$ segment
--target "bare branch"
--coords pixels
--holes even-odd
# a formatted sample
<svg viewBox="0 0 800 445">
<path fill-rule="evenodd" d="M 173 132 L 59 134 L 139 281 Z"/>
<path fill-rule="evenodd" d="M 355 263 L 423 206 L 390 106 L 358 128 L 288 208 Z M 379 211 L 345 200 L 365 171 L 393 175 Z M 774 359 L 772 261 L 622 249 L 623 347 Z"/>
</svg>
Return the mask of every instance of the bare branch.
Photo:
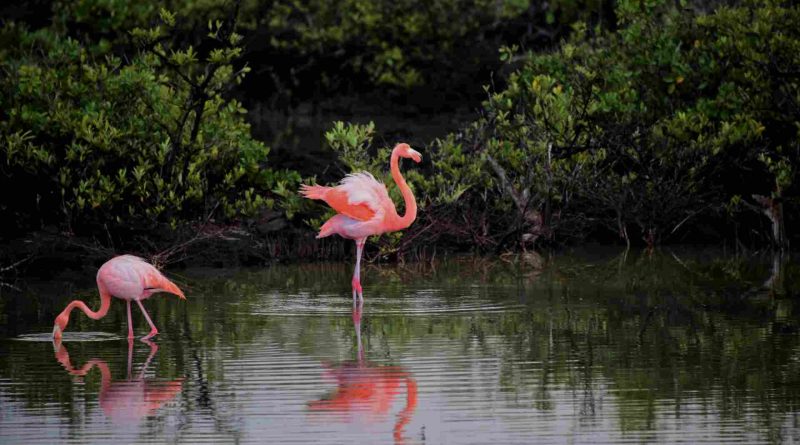
<svg viewBox="0 0 800 445">
<path fill-rule="evenodd" d="M 524 212 L 527 206 L 527 203 L 524 198 L 513 186 L 508 179 L 505 171 L 491 155 L 487 154 L 486 157 L 490 165 L 500 180 L 502 186 L 506 191 L 506 192 L 512 199 L 517 207 L 519 212 Z"/>
</svg>

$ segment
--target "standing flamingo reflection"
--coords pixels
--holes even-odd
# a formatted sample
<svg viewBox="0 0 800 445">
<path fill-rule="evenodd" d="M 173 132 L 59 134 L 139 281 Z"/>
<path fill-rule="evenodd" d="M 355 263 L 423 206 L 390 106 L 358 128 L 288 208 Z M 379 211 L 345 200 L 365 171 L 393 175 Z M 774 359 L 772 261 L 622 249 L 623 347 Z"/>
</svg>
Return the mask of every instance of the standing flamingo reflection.
<svg viewBox="0 0 800 445">
<path fill-rule="evenodd" d="M 168 381 L 147 379 L 145 373 L 151 361 L 158 351 L 158 347 L 155 343 L 145 340 L 151 350 L 136 378 L 132 378 L 132 366 L 133 342 L 128 342 L 127 379 L 122 381 L 114 381 L 109 366 L 104 360 L 95 358 L 90 360 L 80 368 L 73 367 L 66 347 L 59 341 L 54 341 L 55 356 L 61 365 L 72 375 L 82 377 L 86 375 L 96 366 L 100 372 L 101 380 L 99 399 L 99 404 L 105 415 L 115 423 L 122 424 L 138 423 L 142 418 L 153 415 L 157 410 L 176 396 L 182 389 L 183 379 L 176 379 Z"/>
<path fill-rule="evenodd" d="M 422 160 L 422 155 L 405 143 L 395 145 L 391 155 L 390 166 L 391 174 L 401 193 L 405 204 L 405 215 L 399 216 L 384 184 L 379 182 L 369 172 L 360 172 L 347 175 L 338 186 L 330 187 L 315 185 L 302 185 L 300 192 L 306 198 L 323 200 L 338 213 L 323 224 L 317 238 L 321 238 L 336 234 L 348 239 L 356 240 L 356 264 L 352 280 L 353 298 L 363 300 L 362 286 L 360 280 L 360 263 L 363 250 L 367 237 L 404 229 L 410 226 L 416 218 L 417 206 L 412 192 L 399 170 L 399 157 L 409 158 L 418 163 Z"/>
<path fill-rule="evenodd" d="M 109 309 L 112 295 L 126 301 L 127 305 L 128 331 L 128 340 L 134 338 L 131 311 L 131 301 L 136 301 L 151 328 L 151 332 L 142 339 L 148 339 L 159 333 L 141 302 L 146 299 L 158 292 L 169 292 L 185 300 L 183 292 L 157 269 L 141 258 L 131 255 L 122 255 L 113 258 L 102 265 L 98 271 L 96 281 L 101 301 L 101 305 L 98 311 L 92 311 L 84 302 L 77 300 L 70 302 L 64 310 L 56 317 L 53 330 L 53 338 L 58 341 L 62 339 L 62 334 L 68 324 L 71 311 L 75 308 L 82 310 L 86 315 L 95 320 L 100 319 L 106 315 Z"/>
<path fill-rule="evenodd" d="M 410 421 L 417 404 L 417 385 L 411 374 L 400 366 L 379 366 L 369 363 L 365 357 L 364 347 L 361 340 L 361 327 L 362 305 L 354 305 L 352 314 L 357 340 L 357 360 L 336 365 L 326 365 L 326 376 L 336 382 L 337 386 L 333 393 L 322 399 L 310 402 L 309 409 L 315 412 L 350 413 L 361 413 L 374 416 L 368 420 L 375 420 L 387 415 L 392 406 L 394 397 L 402 391 L 401 387 L 405 386 L 406 398 L 405 407 L 398 413 L 393 429 L 394 442 L 400 444 L 405 443 L 404 428 Z"/>
</svg>

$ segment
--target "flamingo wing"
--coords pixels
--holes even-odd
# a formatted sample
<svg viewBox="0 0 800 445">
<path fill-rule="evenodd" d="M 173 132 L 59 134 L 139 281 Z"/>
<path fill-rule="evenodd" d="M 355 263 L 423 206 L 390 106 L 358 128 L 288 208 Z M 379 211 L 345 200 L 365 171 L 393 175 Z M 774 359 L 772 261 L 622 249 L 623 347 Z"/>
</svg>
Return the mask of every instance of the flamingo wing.
<svg viewBox="0 0 800 445">
<path fill-rule="evenodd" d="M 361 172 L 347 175 L 335 189 L 340 190 L 346 194 L 348 207 L 357 207 L 359 206 L 368 208 L 372 213 L 369 217 L 364 219 L 349 215 L 349 216 L 366 221 L 373 218 L 377 215 L 385 215 L 389 209 L 388 206 L 394 207 L 385 185 L 375 179 L 373 175 L 367 172 Z"/>
<path fill-rule="evenodd" d="M 316 185 L 302 187 L 301 192 L 305 197 L 313 199 L 322 199 L 338 213 L 359 221 L 368 221 L 378 217 L 382 218 L 394 205 L 389 196 L 385 185 L 375 179 L 373 175 L 367 172 L 360 172 L 347 175 L 336 187 L 327 187 Z"/>
<path fill-rule="evenodd" d="M 373 218 L 376 212 L 371 207 L 365 203 L 351 204 L 347 192 L 342 190 L 338 187 L 332 187 L 326 195 L 325 200 L 337 213 L 342 214 L 358 221 L 367 221 Z"/>
<path fill-rule="evenodd" d="M 168 279 L 155 267 L 141 258 L 133 255 L 121 255 L 106 263 L 98 273 L 98 280 L 103 279 L 112 294 L 125 299 L 138 299 L 143 291 L 168 292 L 185 299 L 183 292 L 173 283 Z"/>
</svg>

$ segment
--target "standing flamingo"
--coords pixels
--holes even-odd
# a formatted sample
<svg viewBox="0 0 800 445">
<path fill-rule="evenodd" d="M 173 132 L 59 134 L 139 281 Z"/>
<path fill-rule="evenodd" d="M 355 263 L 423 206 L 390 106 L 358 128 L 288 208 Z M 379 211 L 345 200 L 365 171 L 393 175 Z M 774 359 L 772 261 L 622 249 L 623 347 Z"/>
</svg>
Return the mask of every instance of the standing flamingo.
<svg viewBox="0 0 800 445">
<path fill-rule="evenodd" d="M 128 327 L 128 340 L 134 339 L 131 312 L 131 301 L 136 301 L 151 328 L 150 333 L 142 339 L 147 340 L 159 333 L 143 306 L 141 301 L 158 292 L 168 292 L 185 299 L 183 292 L 157 269 L 141 258 L 130 255 L 122 255 L 113 258 L 102 265 L 98 271 L 96 280 L 101 302 L 99 310 L 95 312 L 88 308 L 86 304 L 79 300 L 74 300 L 56 317 L 53 332 L 53 339 L 60 340 L 69 320 L 70 312 L 76 307 L 83 311 L 86 315 L 95 320 L 100 319 L 106 315 L 109 309 L 112 295 L 126 301 L 127 305 Z"/>
<path fill-rule="evenodd" d="M 302 185 L 300 192 L 306 198 L 322 200 L 339 213 L 323 224 L 317 238 L 321 238 L 336 234 L 348 239 L 356 240 L 356 264 L 352 280 L 353 298 L 363 300 L 362 287 L 360 281 L 360 262 L 366 237 L 404 229 L 410 226 L 416 218 L 417 206 L 412 192 L 399 170 L 399 157 L 409 158 L 418 163 L 422 160 L 422 155 L 405 143 L 399 143 L 394 148 L 391 155 L 390 166 L 391 174 L 403 197 L 406 211 L 404 216 L 399 216 L 384 184 L 379 182 L 369 172 L 360 172 L 347 175 L 338 186 L 330 187 L 315 185 Z"/>
</svg>

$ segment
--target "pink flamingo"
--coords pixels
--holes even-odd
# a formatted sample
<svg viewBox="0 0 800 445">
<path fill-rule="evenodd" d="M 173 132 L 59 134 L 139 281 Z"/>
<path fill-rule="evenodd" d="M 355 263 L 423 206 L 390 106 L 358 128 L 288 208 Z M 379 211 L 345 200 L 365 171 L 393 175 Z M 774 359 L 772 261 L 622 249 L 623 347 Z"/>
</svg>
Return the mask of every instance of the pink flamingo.
<svg viewBox="0 0 800 445">
<path fill-rule="evenodd" d="M 348 239 L 356 240 L 356 264 L 352 280 L 353 298 L 363 300 L 362 287 L 360 281 L 360 262 L 366 237 L 404 229 L 410 226 L 416 218 L 417 206 L 412 192 L 399 170 L 399 157 L 409 158 L 418 163 L 422 160 L 422 155 L 405 143 L 399 143 L 394 148 L 391 155 L 390 166 L 391 174 L 403 197 L 406 211 L 403 216 L 399 216 L 384 184 L 380 183 L 369 172 L 360 172 L 347 175 L 338 186 L 330 187 L 315 185 L 302 185 L 300 192 L 306 198 L 322 200 L 339 213 L 323 224 L 317 238 L 321 238 L 336 234 Z"/>
<path fill-rule="evenodd" d="M 60 340 L 69 321 L 70 313 L 76 307 L 81 310 L 92 319 L 97 320 L 105 316 L 109 310 L 112 296 L 125 300 L 127 304 L 128 330 L 128 340 L 134 339 L 131 312 L 131 301 L 136 301 L 151 328 L 150 333 L 141 339 L 145 340 L 157 335 L 158 331 L 145 309 L 141 301 L 158 292 L 168 292 L 185 299 L 183 292 L 157 269 L 141 258 L 130 255 L 122 255 L 113 258 L 102 265 L 98 271 L 96 279 L 101 301 L 101 306 L 97 312 L 90 310 L 86 304 L 79 300 L 75 300 L 69 303 L 63 311 L 56 317 L 53 332 L 53 339 Z"/>
</svg>

